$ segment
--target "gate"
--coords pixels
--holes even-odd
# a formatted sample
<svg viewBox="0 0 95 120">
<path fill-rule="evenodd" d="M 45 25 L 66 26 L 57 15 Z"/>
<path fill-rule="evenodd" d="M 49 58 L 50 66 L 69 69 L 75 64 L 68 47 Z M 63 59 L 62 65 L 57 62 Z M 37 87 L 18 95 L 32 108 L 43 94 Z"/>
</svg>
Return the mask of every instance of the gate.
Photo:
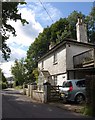
<svg viewBox="0 0 95 120">
<path fill-rule="evenodd" d="M 63 87 L 61 86 L 53 86 L 49 85 L 48 88 L 48 102 L 55 101 L 56 101 L 60 100 L 61 96 L 59 87 Z"/>
</svg>

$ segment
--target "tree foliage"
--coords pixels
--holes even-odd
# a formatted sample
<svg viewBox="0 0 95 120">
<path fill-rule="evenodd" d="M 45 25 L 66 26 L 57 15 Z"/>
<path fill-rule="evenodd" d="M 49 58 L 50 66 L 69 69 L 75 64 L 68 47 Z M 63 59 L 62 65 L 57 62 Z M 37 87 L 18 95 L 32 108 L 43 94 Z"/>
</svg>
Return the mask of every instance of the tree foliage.
<svg viewBox="0 0 95 120">
<path fill-rule="evenodd" d="M 89 16 L 86 17 L 87 26 L 88 32 L 89 42 L 94 43 L 95 43 L 95 7 L 93 7 L 91 12 L 90 12 Z"/>
<path fill-rule="evenodd" d="M 0 70 L 0 80 L 2 80 L 2 82 L 7 82 L 7 80 L 3 72 L 2 71 L 1 67 Z"/>
<path fill-rule="evenodd" d="M 24 64 L 24 60 L 22 58 L 21 60 L 17 61 L 19 60 L 15 60 L 14 66 L 11 67 L 11 73 L 13 74 L 15 82 L 18 84 L 16 85 L 22 85 L 24 81 L 25 82 L 27 80 L 26 75 L 26 70 Z"/>
<path fill-rule="evenodd" d="M 6 60 L 10 57 L 11 49 L 7 46 L 6 41 L 7 40 L 9 39 L 9 35 L 8 32 L 12 34 L 14 35 L 12 36 L 16 36 L 16 32 L 14 27 L 11 26 L 11 24 L 8 24 L 8 20 L 12 20 L 16 22 L 18 20 L 20 20 L 23 25 L 26 23 L 29 23 L 24 19 L 22 19 L 21 14 L 22 13 L 18 13 L 18 5 L 21 4 L 27 4 L 24 2 L 2 2 L 2 19 L 1 18 L 0 23 L 2 21 L 2 24 L 0 33 L 2 37 L 2 42 L 0 42 L 0 50 L 2 50 L 2 54 L 4 59 Z"/>
<path fill-rule="evenodd" d="M 6 89 L 7 87 L 7 80 L 3 72 L 2 71 L 1 67 L 0 69 L 0 89 Z"/>
</svg>

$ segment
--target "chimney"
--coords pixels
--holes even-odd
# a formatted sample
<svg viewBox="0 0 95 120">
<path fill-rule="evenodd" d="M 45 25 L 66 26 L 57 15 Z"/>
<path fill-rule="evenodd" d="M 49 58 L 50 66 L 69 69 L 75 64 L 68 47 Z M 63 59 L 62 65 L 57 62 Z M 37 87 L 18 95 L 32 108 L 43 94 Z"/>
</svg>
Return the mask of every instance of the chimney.
<svg viewBox="0 0 95 120">
<path fill-rule="evenodd" d="M 83 23 L 82 19 L 78 18 L 78 21 L 76 25 L 77 35 L 77 41 L 80 42 L 87 43 L 87 33 L 86 24 Z"/>
</svg>

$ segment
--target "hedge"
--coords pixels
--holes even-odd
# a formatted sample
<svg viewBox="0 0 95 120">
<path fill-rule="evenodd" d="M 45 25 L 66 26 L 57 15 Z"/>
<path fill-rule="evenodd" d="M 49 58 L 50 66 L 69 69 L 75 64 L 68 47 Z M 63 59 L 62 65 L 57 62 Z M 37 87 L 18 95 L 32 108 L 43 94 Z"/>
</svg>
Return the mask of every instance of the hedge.
<svg viewBox="0 0 95 120">
<path fill-rule="evenodd" d="M 86 76 L 86 101 L 85 114 L 93 116 L 95 116 L 95 75 L 90 75 L 92 76 Z"/>
</svg>

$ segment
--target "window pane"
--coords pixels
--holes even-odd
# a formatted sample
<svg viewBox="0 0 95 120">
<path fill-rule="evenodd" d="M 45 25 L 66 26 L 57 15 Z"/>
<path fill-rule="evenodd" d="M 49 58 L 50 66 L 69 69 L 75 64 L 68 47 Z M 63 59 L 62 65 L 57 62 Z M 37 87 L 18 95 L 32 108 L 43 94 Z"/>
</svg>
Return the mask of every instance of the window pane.
<svg viewBox="0 0 95 120">
<path fill-rule="evenodd" d="M 75 84 L 79 87 L 85 87 L 85 80 L 81 80 L 83 81 L 79 81 Z"/>
<path fill-rule="evenodd" d="M 63 82 L 63 87 L 71 87 L 72 85 L 72 83 L 70 82 Z"/>
</svg>

